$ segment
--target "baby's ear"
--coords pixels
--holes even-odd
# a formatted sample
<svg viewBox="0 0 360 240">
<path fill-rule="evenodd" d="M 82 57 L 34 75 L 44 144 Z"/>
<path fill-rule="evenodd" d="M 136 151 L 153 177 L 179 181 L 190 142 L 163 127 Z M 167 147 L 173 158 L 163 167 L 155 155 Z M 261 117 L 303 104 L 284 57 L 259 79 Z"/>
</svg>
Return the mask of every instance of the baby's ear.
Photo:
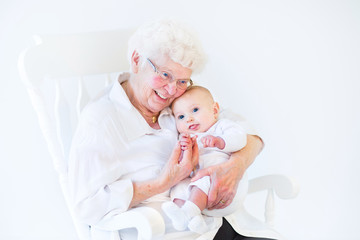
<svg viewBox="0 0 360 240">
<path fill-rule="evenodd" d="M 217 118 L 219 114 L 219 106 L 218 102 L 214 102 L 213 107 L 214 116 L 217 120 Z"/>
</svg>

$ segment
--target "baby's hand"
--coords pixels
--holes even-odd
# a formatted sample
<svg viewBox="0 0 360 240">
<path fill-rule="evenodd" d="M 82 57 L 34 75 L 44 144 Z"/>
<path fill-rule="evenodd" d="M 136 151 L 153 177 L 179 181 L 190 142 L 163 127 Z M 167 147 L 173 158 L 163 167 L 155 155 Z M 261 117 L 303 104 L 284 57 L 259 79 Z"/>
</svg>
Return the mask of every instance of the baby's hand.
<svg viewBox="0 0 360 240">
<path fill-rule="evenodd" d="M 208 135 L 201 138 L 201 143 L 202 143 L 204 148 L 209 147 L 215 147 L 220 149 L 224 149 L 225 145 L 225 141 L 220 137 L 216 137 L 211 135 Z"/>
<path fill-rule="evenodd" d="M 181 150 L 186 150 L 192 147 L 193 143 L 192 139 L 189 134 L 187 134 L 183 133 L 179 135 L 179 141 L 181 146 Z"/>
</svg>

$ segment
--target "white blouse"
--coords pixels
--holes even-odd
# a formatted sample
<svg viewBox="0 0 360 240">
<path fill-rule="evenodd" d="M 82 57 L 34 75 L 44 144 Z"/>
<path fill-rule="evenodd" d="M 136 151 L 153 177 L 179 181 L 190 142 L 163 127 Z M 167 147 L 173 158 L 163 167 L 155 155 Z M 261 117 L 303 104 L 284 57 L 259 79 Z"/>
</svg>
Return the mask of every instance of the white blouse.
<svg viewBox="0 0 360 240">
<path fill-rule="evenodd" d="M 120 83 L 128 79 L 129 74 L 125 73 L 119 76 L 119 81 L 115 83 L 96 99 L 86 106 L 81 115 L 78 127 L 74 136 L 70 153 L 69 164 L 69 180 L 70 194 L 75 213 L 85 223 L 92 225 L 105 218 L 109 218 L 128 209 L 133 196 L 133 188 L 132 181 L 141 181 L 156 178 L 164 164 L 168 159 L 177 141 L 177 135 L 174 119 L 169 108 L 164 109 L 160 114 L 158 120 L 161 130 L 156 130 L 150 127 L 141 115 L 130 102 Z M 168 219 L 164 217 L 166 224 L 166 232 L 165 239 L 212 239 L 221 225 L 221 218 L 209 218 L 207 221 L 212 231 L 201 236 L 191 232 L 176 232 L 172 227 Z M 149 199 L 141 204 L 154 207 L 161 212 L 160 206 L 162 201 L 169 201 L 169 190 Z M 253 132 L 249 126 L 239 117 L 234 117 L 242 122 L 245 130 L 249 133 Z M 122 238 L 128 233 L 124 232 Z"/>
</svg>

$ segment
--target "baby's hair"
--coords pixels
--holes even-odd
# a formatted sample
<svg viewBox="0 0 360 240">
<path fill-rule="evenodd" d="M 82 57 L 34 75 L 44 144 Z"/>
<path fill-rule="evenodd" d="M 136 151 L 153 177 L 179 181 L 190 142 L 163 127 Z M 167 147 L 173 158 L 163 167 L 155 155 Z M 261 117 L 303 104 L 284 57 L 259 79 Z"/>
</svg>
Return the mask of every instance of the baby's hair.
<svg viewBox="0 0 360 240">
<path fill-rule="evenodd" d="M 176 101 L 183 96 L 184 96 L 194 91 L 199 91 L 204 93 L 210 98 L 213 103 L 214 101 L 214 99 L 210 91 L 206 88 L 202 86 L 197 85 L 193 85 L 189 87 L 183 95 L 173 101 L 170 107 L 171 107 L 172 110 L 173 108 L 173 106 Z"/>
<path fill-rule="evenodd" d="M 191 86 L 190 86 L 184 94 L 185 94 L 192 91 L 197 90 L 198 90 L 205 93 L 211 97 L 213 100 L 213 97 L 210 91 L 206 88 L 202 86 L 197 85 L 193 85 Z"/>
</svg>

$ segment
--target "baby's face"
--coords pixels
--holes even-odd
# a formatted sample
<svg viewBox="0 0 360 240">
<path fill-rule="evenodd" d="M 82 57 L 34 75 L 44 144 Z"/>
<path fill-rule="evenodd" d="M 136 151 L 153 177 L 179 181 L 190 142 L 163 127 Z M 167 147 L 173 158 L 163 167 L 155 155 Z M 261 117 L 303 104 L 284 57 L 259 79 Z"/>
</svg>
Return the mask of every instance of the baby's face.
<svg viewBox="0 0 360 240">
<path fill-rule="evenodd" d="M 173 111 L 176 121 L 176 125 L 179 133 L 187 133 L 189 134 L 203 132 L 207 131 L 217 120 L 216 120 L 218 109 L 216 108 L 217 104 L 212 101 L 212 99 L 205 95 L 205 93 L 198 91 L 191 91 L 193 92 L 186 93 L 178 99 L 176 101 L 173 106 Z"/>
</svg>

